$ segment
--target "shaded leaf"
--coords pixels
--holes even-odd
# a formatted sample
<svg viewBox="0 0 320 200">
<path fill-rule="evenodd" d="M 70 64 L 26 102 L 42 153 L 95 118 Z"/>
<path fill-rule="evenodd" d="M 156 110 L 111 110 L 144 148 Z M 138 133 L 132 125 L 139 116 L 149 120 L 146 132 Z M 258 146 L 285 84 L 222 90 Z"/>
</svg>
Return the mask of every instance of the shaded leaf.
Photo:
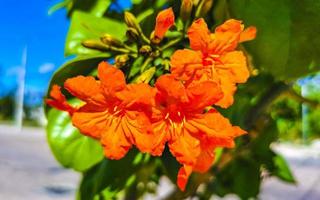
<svg viewBox="0 0 320 200">
<path fill-rule="evenodd" d="M 264 0 L 228 0 L 228 6 L 231 16 L 243 20 L 246 25 L 253 25 L 257 27 L 258 31 L 257 38 L 253 41 L 249 42 L 246 46 L 253 58 L 255 66 L 274 75 L 277 79 L 294 79 L 305 75 L 320 69 L 320 39 L 317 34 L 320 30 L 320 1 L 308 0 L 303 1 L 299 0 L 280 0 L 276 1 Z"/>
<path fill-rule="evenodd" d="M 105 159 L 101 162 L 83 174 L 83 179 L 82 179 L 78 193 L 78 199 L 82 200 L 93 199 L 97 195 L 98 195 L 102 192 L 114 195 L 125 188 L 126 183 L 129 179 L 135 173 L 138 168 L 139 167 L 132 164 L 137 154 L 137 151 L 131 150 L 123 159 L 119 160 L 109 160 Z"/>
<path fill-rule="evenodd" d="M 71 120 L 69 116 L 66 112 L 59 111 L 55 109 L 51 109 L 48 115 L 47 136 L 48 142 L 53 153 L 55 157 L 64 167 L 71 168 L 78 171 L 84 171 L 88 169 L 103 159 L 103 153 L 102 148 L 99 142 L 89 137 L 83 135 L 72 125 Z"/>
</svg>

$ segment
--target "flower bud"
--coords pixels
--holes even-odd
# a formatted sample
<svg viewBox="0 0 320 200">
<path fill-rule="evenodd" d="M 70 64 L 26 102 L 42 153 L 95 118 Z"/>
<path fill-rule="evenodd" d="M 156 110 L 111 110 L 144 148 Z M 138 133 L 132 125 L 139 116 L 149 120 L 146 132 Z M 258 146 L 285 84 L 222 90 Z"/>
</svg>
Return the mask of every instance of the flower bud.
<svg viewBox="0 0 320 200">
<path fill-rule="evenodd" d="M 182 21 L 186 22 L 190 17 L 192 11 L 193 5 L 193 0 L 183 0 L 181 4 L 180 12 L 180 16 L 182 20 Z"/>
<path fill-rule="evenodd" d="M 152 67 L 150 68 L 145 71 L 138 77 L 134 80 L 134 83 L 149 83 L 151 79 L 152 79 L 156 71 L 156 67 Z"/>
<path fill-rule="evenodd" d="M 115 57 L 115 65 L 117 68 L 121 68 L 121 67 L 125 66 L 129 59 L 129 56 L 126 54 L 122 54 L 124 55 L 119 55 Z"/>
<path fill-rule="evenodd" d="M 141 28 L 138 22 L 137 21 L 136 17 L 131 13 L 127 11 L 124 13 L 125 23 L 126 23 L 128 27 L 135 29 L 138 33 L 139 33 L 143 32 L 141 30 Z"/>
<path fill-rule="evenodd" d="M 126 37 L 127 36 L 129 40 L 134 41 L 138 41 L 139 39 L 139 34 L 137 30 L 133 28 L 131 28 L 129 27 L 126 33 Z"/>
<path fill-rule="evenodd" d="M 196 17 L 201 17 L 206 16 L 209 11 L 211 8 L 213 4 L 213 0 L 202 0 L 200 3 L 196 13 Z"/>
<path fill-rule="evenodd" d="M 97 40 L 86 40 L 82 42 L 82 45 L 87 48 L 94 49 L 102 51 L 108 51 L 110 48 L 111 47 Z"/>
<path fill-rule="evenodd" d="M 211 8 L 213 4 L 213 0 L 205 0 L 203 5 L 202 8 L 201 14 L 204 16 L 207 15 L 207 14 Z"/>
<path fill-rule="evenodd" d="M 148 45 L 143 45 L 139 50 L 140 53 L 145 54 L 149 54 L 152 50 L 152 48 Z"/>
<path fill-rule="evenodd" d="M 115 38 L 109 34 L 105 34 L 101 36 L 100 39 L 103 43 L 107 45 L 119 47 L 123 47 L 124 46 L 122 42 L 119 40 Z"/>
<path fill-rule="evenodd" d="M 157 14 L 156 23 L 154 33 L 154 37 L 156 37 L 160 39 L 161 40 L 164 36 L 166 32 L 167 32 L 169 28 L 173 26 L 175 21 L 175 17 L 172 8 L 168 8 L 168 9 L 163 10 Z"/>
</svg>

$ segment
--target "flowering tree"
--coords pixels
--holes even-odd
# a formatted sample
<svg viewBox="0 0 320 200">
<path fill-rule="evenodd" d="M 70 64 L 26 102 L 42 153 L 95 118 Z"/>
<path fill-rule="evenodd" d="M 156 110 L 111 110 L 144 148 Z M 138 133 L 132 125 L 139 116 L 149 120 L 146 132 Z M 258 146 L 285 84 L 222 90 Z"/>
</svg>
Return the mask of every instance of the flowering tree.
<svg viewBox="0 0 320 200">
<path fill-rule="evenodd" d="M 314 35 L 318 27 L 320 5 L 312 1 L 282 1 L 272 2 L 265 0 L 250 1 L 212 0 L 153 1 L 139 0 L 132 1 L 130 11 L 120 12 L 120 1 L 112 2 L 107 0 L 83 1 L 68 0 L 58 5 L 67 7 L 71 22 L 66 41 L 65 54 L 77 56 L 57 70 L 51 81 L 47 99 L 48 132 L 48 141 L 55 156 L 62 165 L 84 173 L 78 192 L 78 199 L 138 199 L 146 193 L 155 191 L 161 177 L 166 176 L 178 186 L 166 199 L 181 199 L 194 196 L 208 200 L 213 194 L 223 196 L 232 192 L 243 199 L 258 196 L 263 171 L 266 176 L 276 176 L 284 181 L 295 183 L 294 179 L 284 159 L 270 148 L 270 144 L 278 138 L 276 120 L 270 109 L 276 99 L 289 93 L 300 97 L 294 88 L 293 80 L 319 70 L 319 57 L 306 40 L 310 40 L 316 46 L 320 41 Z"/>
</svg>

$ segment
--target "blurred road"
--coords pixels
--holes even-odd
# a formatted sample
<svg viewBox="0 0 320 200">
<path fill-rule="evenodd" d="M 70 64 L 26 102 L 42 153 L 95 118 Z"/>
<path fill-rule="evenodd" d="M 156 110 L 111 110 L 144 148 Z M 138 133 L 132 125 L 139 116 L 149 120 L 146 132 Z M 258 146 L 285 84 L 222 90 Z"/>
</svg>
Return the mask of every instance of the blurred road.
<svg viewBox="0 0 320 200">
<path fill-rule="evenodd" d="M 60 167 L 53 157 L 47 145 L 44 130 L 31 128 L 25 128 L 21 131 L 4 126 L 0 126 L 0 199 L 7 200 L 73 200 L 75 194 L 76 186 L 80 178 L 78 174 L 70 170 L 66 170 Z M 275 146 L 275 149 L 280 152 L 287 158 L 298 181 L 298 185 L 288 185 L 274 178 L 267 179 L 263 184 L 260 199 L 265 200 L 320 200 L 320 143 L 315 143 L 312 148 L 308 148 L 283 144 Z M 238 199 L 231 195 L 222 199 Z"/>
</svg>

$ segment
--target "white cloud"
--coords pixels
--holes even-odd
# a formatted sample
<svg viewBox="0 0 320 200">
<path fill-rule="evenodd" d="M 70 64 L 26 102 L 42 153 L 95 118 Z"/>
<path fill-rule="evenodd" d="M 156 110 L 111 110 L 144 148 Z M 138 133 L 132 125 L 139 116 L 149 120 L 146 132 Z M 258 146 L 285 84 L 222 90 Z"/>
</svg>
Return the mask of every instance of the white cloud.
<svg viewBox="0 0 320 200">
<path fill-rule="evenodd" d="M 42 74 L 47 73 L 53 71 L 53 70 L 55 66 L 53 63 L 45 63 L 43 64 L 39 67 L 38 72 Z"/>
</svg>

